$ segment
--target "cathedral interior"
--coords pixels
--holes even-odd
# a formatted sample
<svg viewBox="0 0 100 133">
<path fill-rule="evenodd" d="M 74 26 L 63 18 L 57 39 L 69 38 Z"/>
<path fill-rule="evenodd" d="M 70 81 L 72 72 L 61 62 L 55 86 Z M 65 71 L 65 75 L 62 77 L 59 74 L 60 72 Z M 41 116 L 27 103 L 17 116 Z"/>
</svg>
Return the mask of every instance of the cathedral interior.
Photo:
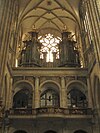
<svg viewBox="0 0 100 133">
<path fill-rule="evenodd" d="M 0 133 L 100 133 L 100 1 L 98 0 L 0 0 Z"/>
</svg>

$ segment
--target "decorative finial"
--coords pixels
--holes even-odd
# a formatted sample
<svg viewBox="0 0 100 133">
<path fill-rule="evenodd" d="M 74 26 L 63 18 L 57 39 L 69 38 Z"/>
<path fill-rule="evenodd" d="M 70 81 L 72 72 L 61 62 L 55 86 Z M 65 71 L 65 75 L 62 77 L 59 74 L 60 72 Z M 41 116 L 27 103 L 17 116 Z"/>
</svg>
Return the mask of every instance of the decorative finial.
<svg viewBox="0 0 100 133">
<path fill-rule="evenodd" d="M 64 26 L 64 30 L 66 30 L 67 29 L 65 24 Z"/>
<path fill-rule="evenodd" d="M 67 26 L 65 24 L 63 27 L 63 32 L 68 31 Z"/>
<path fill-rule="evenodd" d="M 37 30 L 34 24 L 32 27 L 32 31 L 36 31 Z"/>
</svg>

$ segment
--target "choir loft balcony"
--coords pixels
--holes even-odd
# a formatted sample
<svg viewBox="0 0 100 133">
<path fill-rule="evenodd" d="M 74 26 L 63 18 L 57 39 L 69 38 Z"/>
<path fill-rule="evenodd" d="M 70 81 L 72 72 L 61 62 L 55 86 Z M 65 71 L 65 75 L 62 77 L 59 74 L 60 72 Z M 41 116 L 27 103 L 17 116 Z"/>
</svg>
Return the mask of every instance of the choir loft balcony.
<svg viewBox="0 0 100 133">
<path fill-rule="evenodd" d="M 28 119 L 32 118 L 30 119 L 45 118 L 62 118 L 66 119 L 71 118 L 82 118 L 91 119 L 92 117 L 92 109 L 90 108 L 60 108 L 50 107 L 46 107 L 44 108 L 28 109 L 10 109 L 8 112 L 8 118 L 13 119 L 17 118 L 18 120 L 18 118 L 21 119 L 19 118 L 23 119 L 21 118 L 25 119 L 24 118 Z"/>
</svg>

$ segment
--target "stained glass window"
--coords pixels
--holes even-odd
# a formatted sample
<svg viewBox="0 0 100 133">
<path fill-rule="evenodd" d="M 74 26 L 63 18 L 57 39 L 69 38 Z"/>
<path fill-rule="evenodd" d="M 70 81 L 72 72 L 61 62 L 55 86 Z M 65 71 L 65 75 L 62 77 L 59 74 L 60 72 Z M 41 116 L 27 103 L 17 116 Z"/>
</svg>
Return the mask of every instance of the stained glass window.
<svg viewBox="0 0 100 133">
<path fill-rule="evenodd" d="M 46 36 L 41 36 L 38 38 L 40 42 L 41 44 L 42 42 L 42 46 L 40 52 L 40 58 L 43 59 L 44 58 L 44 54 L 42 53 L 46 53 L 46 62 L 53 62 L 53 56 L 54 58 L 53 54 L 55 53 L 56 55 L 56 59 L 59 59 L 59 51 L 58 44 L 59 46 L 58 42 L 59 43 L 61 39 L 60 37 L 55 37 L 51 34 L 50 33 L 48 34 L 44 35 Z"/>
</svg>

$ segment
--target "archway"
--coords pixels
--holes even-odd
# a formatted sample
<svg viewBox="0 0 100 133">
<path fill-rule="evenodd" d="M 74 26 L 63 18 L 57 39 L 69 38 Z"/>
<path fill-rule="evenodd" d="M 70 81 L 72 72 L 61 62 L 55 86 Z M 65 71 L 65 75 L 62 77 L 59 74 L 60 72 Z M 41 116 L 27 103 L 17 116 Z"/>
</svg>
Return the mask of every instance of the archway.
<svg viewBox="0 0 100 133">
<path fill-rule="evenodd" d="M 22 83 L 17 84 L 15 88 L 14 89 L 13 104 L 13 108 L 32 108 L 32 96 L 33 98 L 32 86 L 29 84 L 25 82 L 20 82 Z"/>
<path fill-rule="evenodd" d="M 60 105 L 59 100 L 59 93 L 58 95 L 57 91 L 53 90 L 53 88 L 49 88 L 45 91 L 44 91 L 43 95 L 42 93 L 40 97 L 41 100 L 40 104 L 41 102 L 41 107 L 44 107 L 42 106 L 46 107 L 50 106 L 48 107 L 52 106 L 59 107 L 59 103 Z"/>
<path fill-rule="evenodd" d="M 29 99 L 28 101 L 29 97 L 29 92 L 28 91 L 24 89 L 25 90 L 20 90 L 20 91 L 16 93 L 13 99 L 13 107 L 16 108 L 21 108 L 28 107 L 28 103 Z"/>
<path fill-rule="evenodd" d="M 69 92 L 67 95 L 68 103 L 70 107 L 87 107 L 87 100 L 85 94 L 81 92 L 81 91 L 76 88 L 74 88 L 70 91 Z"/>
<path fill-rule="evenodd" d="M 50 81 L 47 82 L 41 85 L 43 86 L 39 87 L 41 88 L 40 101 L 40 106 L 43 107 L 59 107 L 60 105 L 60 94 L 59 87 L 57 86 L 58 85 L 53 82 L 48 82 Z"/>
<path fill-rule="evenodd" d="M 56 131 L 50 130 L 45 131 L 47 132 L 43 132 L 46 133 L 58 133 Z"/>
<path fill-rule="evenodd" d="M 87 133 L 87 132 L 82 130 L 78 130 L 73 133 Z"/>
<path fill-rule="evenodd" d="M 15 131 L 14 133 L 26 133 L 28 132 L 21 130 L 17 130 L 19 131 Z"/>
<path fill-rule="evenodd" d="M 86 87 L 83 83 L 79 82 L 71 82 L 67 87 L 67 105 L 68 107 L 72 107 L 87 108 L 88 106 L 88 101 L 87 98 L 88 100 L 87 95 L 87 91 Z"/>
</svg>

